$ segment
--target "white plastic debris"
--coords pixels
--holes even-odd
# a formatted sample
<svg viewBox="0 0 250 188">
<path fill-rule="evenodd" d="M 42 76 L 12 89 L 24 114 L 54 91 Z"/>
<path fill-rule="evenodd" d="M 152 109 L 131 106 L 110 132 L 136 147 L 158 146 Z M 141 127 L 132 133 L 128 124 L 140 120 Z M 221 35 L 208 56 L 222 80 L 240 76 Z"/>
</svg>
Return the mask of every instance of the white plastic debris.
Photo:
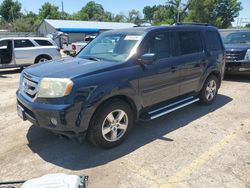
<svg viewBox="0 0 250 188">
<path fill-rule="evenodd" d="M 68 175 L 60 173 L 61 174 L 50 174 L 43 176 L 42 177 L 29 180 L 24 183 L 21 188 L 79 188 L 83 187 L 83 185 L 79 176 L 73 175 Z"/>
</svg>

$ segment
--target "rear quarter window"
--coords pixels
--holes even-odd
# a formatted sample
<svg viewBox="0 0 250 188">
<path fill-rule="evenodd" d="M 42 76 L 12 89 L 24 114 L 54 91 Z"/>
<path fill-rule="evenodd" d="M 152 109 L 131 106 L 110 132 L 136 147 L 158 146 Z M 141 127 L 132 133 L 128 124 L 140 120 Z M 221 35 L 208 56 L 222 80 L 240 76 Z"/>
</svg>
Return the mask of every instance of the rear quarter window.
<svg viewBox="0 0 250 188">
<path fill-rule="evenodd" d="M 219 36 L 218 32 L 214 31 L 206 31 L 207 45 L 208 50 L 211 51 L 216 51 L 223 50 L 223 46 L 221 41 L 220 38 L 220 34 Z"/>
<path fill-rule="evenodd" d="M 46 40 L 35 40 L 35 42 L 39 44 L 41 46 L 53 46 L 53 45 L 50 41 Z"/>
</svg>

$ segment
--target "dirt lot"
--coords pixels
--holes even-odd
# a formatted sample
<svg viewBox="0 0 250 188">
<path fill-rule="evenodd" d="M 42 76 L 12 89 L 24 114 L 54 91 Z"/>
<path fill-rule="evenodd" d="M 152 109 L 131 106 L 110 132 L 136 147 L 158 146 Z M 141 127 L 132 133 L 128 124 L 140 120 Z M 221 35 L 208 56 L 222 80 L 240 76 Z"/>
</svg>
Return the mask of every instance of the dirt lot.
<svg viewBox="0 0 250 188">
<path fill-rule="evenodd" d="M 194 188 L 209 187 L 250 188 L 250 77 L 237 77 L 224 81 L 216 101 L 213 105 L 204 107 L 196 104 L 192 105 L 150 122 L 137 124 L 126 142 L 119 147 L 109 150 L 97 149 L 86 143 L 81 144 L 64 138 L 59 138 L 51 133 L 33 126 L 28 122 L 22 122 L 16 114 L 15 92 L 18 86 L 19 71 L 8 71 L 0 70 L 0 136 L 1 140 L 0 149 L 0 181 L 7 180 L 18 180 L 41 176 L 48 173 L 56 173 L 61 172 L 71 174 L 90 175 L 89 188 L 131 188 L 145 188 L 190 187 Z"/>
</svg>

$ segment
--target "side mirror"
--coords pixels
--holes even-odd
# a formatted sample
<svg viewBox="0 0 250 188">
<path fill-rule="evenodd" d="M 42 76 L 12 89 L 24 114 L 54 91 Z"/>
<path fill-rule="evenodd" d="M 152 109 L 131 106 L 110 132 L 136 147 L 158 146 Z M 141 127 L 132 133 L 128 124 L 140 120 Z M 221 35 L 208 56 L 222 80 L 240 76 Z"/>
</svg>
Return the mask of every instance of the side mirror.
<svg viewBox="0 0 250 188">
<path fill-rule="evenodd" d="M 152 65 L 157 63 L 157 59 L 156 54 L 152 53 L 150 53 L 142 55 L 140 59 L 139 60 L 140 63 L 148 65 Z"/>
</svg>

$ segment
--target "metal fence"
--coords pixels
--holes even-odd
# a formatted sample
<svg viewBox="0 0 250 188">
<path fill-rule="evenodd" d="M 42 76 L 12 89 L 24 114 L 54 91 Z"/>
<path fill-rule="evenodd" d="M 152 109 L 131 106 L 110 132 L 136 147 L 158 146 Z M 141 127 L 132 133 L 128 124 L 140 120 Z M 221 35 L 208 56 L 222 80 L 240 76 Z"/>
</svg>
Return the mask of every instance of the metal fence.
<svg viewBox="0 0 250 188">
<path fill-rule="evenodd" d="M 9 37 L 39 37 L 39 34 L 35 32 L 12 32 L 4 31 L 0 31 L 0 38 Z"/>
</svg>

